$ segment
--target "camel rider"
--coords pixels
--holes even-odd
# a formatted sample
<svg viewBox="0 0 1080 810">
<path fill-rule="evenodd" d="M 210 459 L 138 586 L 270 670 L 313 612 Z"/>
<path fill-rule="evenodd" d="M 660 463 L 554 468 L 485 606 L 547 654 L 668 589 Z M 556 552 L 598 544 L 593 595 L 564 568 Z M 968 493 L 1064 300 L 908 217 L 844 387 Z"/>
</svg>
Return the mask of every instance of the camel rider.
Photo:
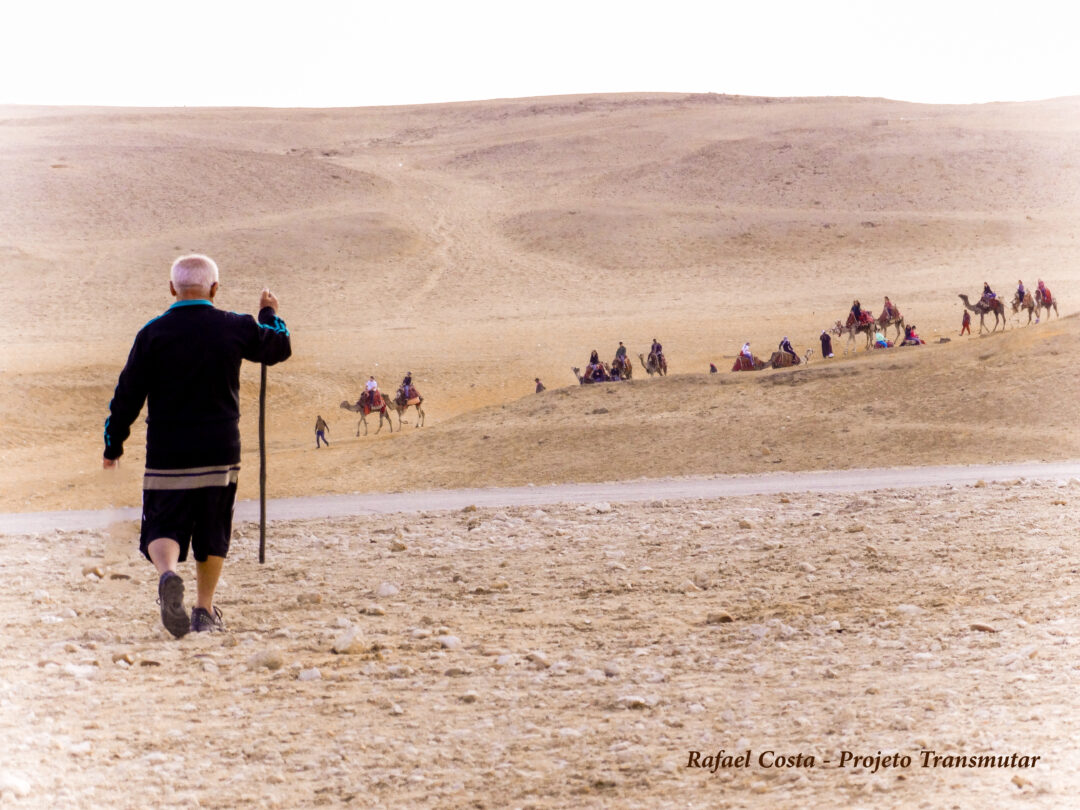
<svg viewBox="0 0 1080 810">
<path fill-rule="evenodd" d="M 594 366 L 598 365 L 600 361 L 599 360 L 598 351 L 594 349 L 591 353 L 589 363 L 589 365 Z"/>
<path fill-rule="evenodd" d="M 750 360 L 754 359 L 753 358 L 749 342 L 747 340 L 744 344 L 740 352 L 740 355 Z"/>
<path fill-rule="evenodd" d="M 656 362 L 659 364 L 663 355 L 663 349 L 661 344 L 654 337 L 650 351 L 650 355 L 656 358 Z"/>
<path fill-rule="evenodd" d="M 373 376 L 369 376 L 368 380 L 365 384 L 365 392 L 367 395 L 367 402 L 369 407 L 374 407 L 379 395 L 378 392 L 378 384 Z"/>
<path fill-rule="evenodd" d="M 402 382 L 402 392 L 406 401 L 411 398 L 412 376 L 411 371 L 408 371 Z"/>
<path fill-rule="evenodd" d="M 1018 302 L 1022 304 L 1024 300 L 1026 295 L 1024 285 L 1022 280 L 1019 280 L 1016 294 Z"/>
<path fill-rule="evenodd" d="M 850 322 L 852 325 L 856 325 L 862 322 L 862 312 L 860 303 L 856 298 L 850 310 Z"/>
<path fill-rule="evenodd" d="M 988 303 L 992 300 L 996 299 L 996 295 L 990 288 L 988 283 L 984 281 L 984 289 L 982 295 L 982 300 Z"/>
<path fill-rule="evenodd" d="M 1051 293 L 1045 285 L 1043 281 L 1039 278 L 1037 286 L 1043 305 L 1049 305 L 1052 300 Z"/>
<path fill-rule="evenodd" d="M 886 319 L 890 320 L 896 317 L 897 311 L 887 295 L 884 298 L 884 314 Z"/>
<path fill-rule="evenodd" d="M 787 336 L 785 336 L 780 343 L 778 347 L 780 351 L 791 355 L 793 359 L 797 361 L 798 357 Z"/>
<path fill-rule="evenodd" d="M 622 341 L 619 341 L 619 345 L 617 350 L 615 354 L 616 359 L 625 360 L 627 354 L 627 350 Z"/>
</svg>

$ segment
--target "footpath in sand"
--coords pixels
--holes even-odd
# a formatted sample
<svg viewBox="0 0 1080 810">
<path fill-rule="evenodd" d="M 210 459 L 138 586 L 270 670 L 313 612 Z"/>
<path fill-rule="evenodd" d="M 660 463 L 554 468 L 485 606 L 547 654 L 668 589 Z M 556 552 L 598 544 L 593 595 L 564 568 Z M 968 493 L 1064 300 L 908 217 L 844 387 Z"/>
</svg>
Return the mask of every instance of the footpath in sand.
<svg viewBox="0 0 1080 810">
<path fill-rule="evenodd" d="M 241 524 L 219 596 L 229 633 L 173 640 L 159 627 L 152 567 L 132 554 L 136 524 L 6 538 L 0 608 L 9 619 L 0 646 L 4 797 L 26 808 L 261 807 L 804 807 L 867 806 L 1063 807 L 1080 791 L 1077 645 L 1080 641 L 1080 560 L 1073 541 L 1080 526 L 1080 481 L 1012 481 L 854 493 L 795 493 L 698 500 L 484 508 L 276 522 L 268 565 L 255 563 L 256 525 Z M 945 755 L 1039 756 L 1033 768 L 921 768 L 922 749 Z M 710 772 L 686 767 L 692 750 L 709 754 L 753 751 L 751 766 Z M 838 767 L 841 752 L 911 756 L 910 768 Z M 764 751 L 815 758 L 814 767 L 770 768 L 756 762 Z"/>
</svg>

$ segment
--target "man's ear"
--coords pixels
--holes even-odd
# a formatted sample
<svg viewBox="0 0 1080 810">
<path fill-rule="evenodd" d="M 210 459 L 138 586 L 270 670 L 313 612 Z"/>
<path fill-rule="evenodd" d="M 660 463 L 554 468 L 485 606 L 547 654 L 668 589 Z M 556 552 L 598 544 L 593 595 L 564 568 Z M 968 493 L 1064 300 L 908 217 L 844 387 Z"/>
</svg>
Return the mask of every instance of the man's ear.
<svg viewBox="0 0 1080 810">
<path fill-rule="evenodd" d="M 169 286 L 170 292 L 175 298 L 178 294 L 172 281 L 170 279 Z"/>
<path fill-rule="evenodd" d="M 219 282 L 213 282 L 210 288 L 209 293 L 209 300 L 213 300 L 219 287 Z"/>
</svg>

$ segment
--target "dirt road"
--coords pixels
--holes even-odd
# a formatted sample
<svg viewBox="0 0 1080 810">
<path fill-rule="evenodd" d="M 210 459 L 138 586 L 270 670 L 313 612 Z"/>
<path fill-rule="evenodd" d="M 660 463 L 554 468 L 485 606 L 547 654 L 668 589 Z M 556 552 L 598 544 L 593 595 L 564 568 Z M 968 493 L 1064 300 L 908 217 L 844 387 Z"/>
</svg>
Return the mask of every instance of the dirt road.
<svg viewBox="0 0 1080 810">
<path fill-rule="evenodd" d="M 298 497 L 269 500 L 267 511 L 269 520 L 300 520 L 365 515 L 452 510 L 471 505 L 494 508 L 501 507 L 588 503 L 600 501 L 631 502 L 698 499 L 796 492 L 851 492 L 933 486 L 959 485 L 1019 478 L 1041 480 L 1080 478 L 1080 461 L 1044 463 L 1033 462 L 1006 464 L 773 473 L 760 475 L 673 478 L 585 484 L 442 490 L 412 492 Z M 103 528 L 116 521 L 139 519 L 138 508 L 79 510 L 0 515 L 0 534 Z M 258 501 L 243 501 L 236 506 L 237 521 L 258 521 Z"/>
</svg>

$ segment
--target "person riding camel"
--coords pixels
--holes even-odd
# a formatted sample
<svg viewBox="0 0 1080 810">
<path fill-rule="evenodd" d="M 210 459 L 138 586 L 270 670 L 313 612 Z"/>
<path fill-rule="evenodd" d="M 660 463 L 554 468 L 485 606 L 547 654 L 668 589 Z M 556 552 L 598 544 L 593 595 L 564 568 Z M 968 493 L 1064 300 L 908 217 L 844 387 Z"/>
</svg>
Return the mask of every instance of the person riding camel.
<svg viewBox="0 0 1080 810">
<path fill-rule="evenodd" d="M 984 289 L 982 295 L 982 302 L 989 304 L 990 301 L 996 299 L 996 295 L 991 289 L 988 283 L 984 281 Z"/>
<path fill-rule="evenodd" d="M 778 345 L 779 350 L 790 355 L 797 364 L 798 361 L 798 356 L 791 344 L 787 336 L 786 335 Z"/>
<path fill-rule="evenodd" d="M 1022 280 L 1019 280 L 1016 295 L 1018 304 L 1022 304 L 1026 294 L 1024 285 Z"/>
<path fill-rule="evenodd" d="M 621 376 L 625 373 L 627 358 L 627 350 L 622 341 L 619 341 L 619 343 L 612 366 L 614 371 L 617 371 Z"/>
<path fill-rule="evenodd" d="M 365 402 L 368 408 L 372 410 L 378 410 L 381 403 L 381 396 L 378 389 L 378 384 L 373 376 L 369 376 L 368 380 L 365 384 L 365 392 L 366 398 Z"/>
<path fill-rule="evenodd" d="M 663 356 L 663 348 L 656 338 L 654 337 L 650 351 L 650 355 L 656 358 L 657 363 L 661 363 Z"/>
<path fill-rule="evenodd" d="M 412 374 L 410 370 L 403 379 L 401 386 L 402 394 L 405 400 L 407 401 L 413 397 L 412 386 Z"/>
<path fill-rule="evenodd" d="M 740 355 L 748 359 L 752 360 L 753 356 L 751 350 L 749 341 L 744 343 L 740 352 Z"/>
<path fill-rule="evenodd" d="M 893 305 L 888 296 L 884 296 L 884 305 L 883 314 L 886 320 L 893 320 L 898 316 L 898 312 L 895 306 Z"/>
<path fill-rule="evenodd" d="M 599 360 L 598 351 L 594 349 L 591 353 L 590 357 L 589 364 L 594 366 L 599 364 Z"/>
<path fill-rule="evenodd" d="M 1037 285 L 1037 289 L 1040 295 L 1043 305 L 1049 305 L 1052 301 L 1052 297 L 1050 292 L 1042 280 L 1039 278 Z"/>
<path fill-rule="evenodd" d="M 849 326 L 861 324 L 864 320 L 863 313 L 860 302 L 856 299 L 851 307 L 847 324 Z"/>
</svg>

